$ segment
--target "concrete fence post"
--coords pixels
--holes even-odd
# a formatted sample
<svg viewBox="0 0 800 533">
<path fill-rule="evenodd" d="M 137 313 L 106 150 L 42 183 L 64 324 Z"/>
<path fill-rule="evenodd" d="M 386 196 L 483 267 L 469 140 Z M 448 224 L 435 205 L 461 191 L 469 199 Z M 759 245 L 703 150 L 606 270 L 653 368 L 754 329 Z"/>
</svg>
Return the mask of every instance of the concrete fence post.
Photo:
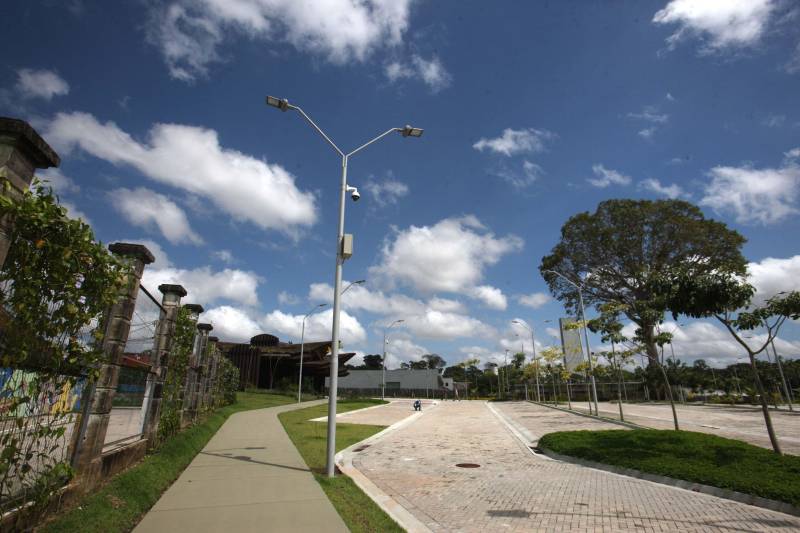
<svg viewBox="0 0 800 533">
<path fill-rule="evenodd" d="M 0 117 L 0 191 L 2 195 L 18 201 L 29 187 L 33 179 L 35 169 L 41 169 L 60 166 L 60 158 L 27 122 L 15 118 Z M 0 268 L 4 263 L 10 247 L 14 221 L 7 217 L 1 217 L 0 222 Z"/>
<path fill-rule="evenodd" d="M 187 366 L 185 380 L 178 401 L 179 405 L 180 421 L 181 428 L 188 426 L 193 418 L 191 411 L 191 392 L 196 382 L 195 353 L 198 338 L 196 333 L 193 342 L 192 349 Z M 189 318 L 193 325 L 195 331 L 199 316 L 205 310 L 200 304 L 184 304 L 183 308 L 189 312 Z"/>
<path fill-rule="evenodd" d="M 210 330 L 213 330 L 213 325 L 206 323 L 198 323 L 197 328 L 199 333 L 197 374 L 198 378 L 195 390 L 195 399 L 194 404 L 195 408 L 194 417 L 206 407 L 205 400 L 205 393 L 208 381 L 208 371 L 207 348 Z"/>
<path fill-rule="evenodd" d="M 75 427 L 80 429 L 73 432 L 71 447 L 73 455 L 73 465 L 77 474 L 90 487 L 97 478 L 101 468 L 101 456 L 108 426 L 112 404 L 116 392 L 125 346 L 127 341 L 141 279 L 145 266 L 155 261 L 152 254 L 144 245 L 125 243 L 113 243 L 108 247 L 112 253 L 129 261 L 132 269 L 116 301 L 105 314 L 101 323 L 104 327 L 104 334 L 102 348 L 105 355 L 105 362 L 100 369 L 99 376 L 93 387 L 93 391 L 83 397 L 88 401 L 86 419 L 78 422 Z"/>
<path fill-rule="evenodd" d="M 219 374 L 219 360 L 221 355 L 217 345 L 219 338 L 215 336 L 209 336 L 209 342 L 211 358 L 210 381 L 208 393 L 208 403 L 211 408 L 216 408 L 218 404 Z"/>
<path fill-rule="evenodd" d="M 148 445 L 152 447 L 158 443 L 157 433 L 163 398 L 163 388 L 169 365 L 169 357 L 174 337 L 176 323 L 182 297 L 188 293 L 183 286 L 174 284 L 162 284 L 158 288 L 162 294 L 161 311 L 155 335 L 154 354 L 148 382 L 153 384 L 149 388 L 148 406 L 143 429 L 143 437 L 148 440 Z"/>
</svg>

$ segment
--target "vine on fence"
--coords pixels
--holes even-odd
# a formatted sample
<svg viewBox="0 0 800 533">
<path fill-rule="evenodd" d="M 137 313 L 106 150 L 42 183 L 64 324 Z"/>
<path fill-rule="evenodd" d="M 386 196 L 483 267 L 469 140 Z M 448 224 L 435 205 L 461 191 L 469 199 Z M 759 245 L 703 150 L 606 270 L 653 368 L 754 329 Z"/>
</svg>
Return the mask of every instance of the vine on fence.
<svg viewBox="0 0 800 533">
<path fill-rule="evenodd" d="M 98 327 L 102 314 L 113 302 L 127 280 L 128 266 L 113 256 L 95 239 L 92 229 L 81 220 L 70 219 L 52 191 L 38 181 L 15 202 L 6 194 L 0 194 L 0 217 L 9 217 L 14 223 L 9 252 L 0 272 L 0 433 L 0 513 L 30 501 L 29 511 L 37 512 L 70 476 L 67 438 L 74 425 L 81 389 L 94 378 L 102 360 L 102 327 Z"/>
<path fill-rule="evenodd" d="M 168 362 L 169 367 L 164 385 L 161 412 L 158 428 L 158 436 L 161 441 L 179 431 L 181 422 L 182 393 L 185 387 L 188 369 L 192 353 L 195 334 L 195 323 L 190 319 L 191 314 L 189 310 L 181 307 L 177 316 L 174 336 Z"/>
<path fill-rule="evenodd" d="M 221 355 L 219 363 L 219 370 L 218 374 L 221 386 L 221 397 L 223 405 L 228 405 L 236 402 L 236 393 L 239 388 L 239 369 L 227 358 Z"/>
</svg>

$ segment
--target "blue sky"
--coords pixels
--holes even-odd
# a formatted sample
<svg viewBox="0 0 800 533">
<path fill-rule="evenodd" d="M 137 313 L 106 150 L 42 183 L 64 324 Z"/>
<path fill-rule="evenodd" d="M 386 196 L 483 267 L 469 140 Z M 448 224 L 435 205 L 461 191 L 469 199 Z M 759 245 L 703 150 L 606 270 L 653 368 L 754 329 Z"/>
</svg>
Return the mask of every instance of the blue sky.
<svg viewBox="0 0 800 533">
<path fill-rule="evenodd" d="M 411 124 L 426 129 L 421 140 L 390 136 L 352 159 L 349 181 L 363 192 L 361 202 L 347 204 L 346 232 L 355 234 L 355 255 L 344 266 L 345 280 L 368 279 L 345 294 L 342 334 L 346 349 L 366 353 L 380 352 L 383 328 L 398 318 L 406 322 L 391 332 L 390 364 L 436 351 L 453 363 L 472 355 L 488 361 L 531 341 L 528 332 L 509 325 L 516 318 L 534 326 L 540 345 L 552 343 L 552 324 L 564 311 L 548 294 L 536 268 L 569 216 L 609 198 L 686 198 L 747 236 L 745 251 L 760 296 L 798 287 L 800 272 L 800 7 L 782 0 L 589 3 L 583 2 L 504 2 L 217 0 L 130 1 L 110 3 L 34 1 L 10 3 L 1 23 L 4 36 L 0 113 L 29 120 L 62 156 L 61 169 L 44 172 L 73 214 L 88 219 L 102 241 L 144 241 L 159 258 L 146 274 L 146 285 L 179 281 L 191 292 L 185 301 L 201 303 L 221 339 L 242 341 L 263 330 L 299 342 L 301 318 L 314 304 L 331 301 L 339 171 L 338 157 L 298 115 L 265 107 L 264 95 L 277 95 L 303 107 L 345 151 L 389 128 Z M 675 354 L 685 360 L 704 357 L 720 365 L 741 356 L 727 335 L 712 323 L 692 322 L 676 331 Z M 800 327 L 790 323 L 777 347 L 786 356 L 800 355 Z M 330 310 L 309 318 L 308 339 L 329 338 Z"/>
</svg>

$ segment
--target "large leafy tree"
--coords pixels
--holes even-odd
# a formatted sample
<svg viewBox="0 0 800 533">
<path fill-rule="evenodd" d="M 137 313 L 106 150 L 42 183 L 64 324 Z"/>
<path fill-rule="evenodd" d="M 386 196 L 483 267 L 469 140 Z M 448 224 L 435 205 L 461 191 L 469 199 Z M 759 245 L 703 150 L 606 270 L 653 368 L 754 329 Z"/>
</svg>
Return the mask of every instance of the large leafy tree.
<svg viewBox="0 0 800 533">
<path fill-rule="evenodd" d="M 622 200 L 602 201 L 594 213 L 585 212 L 572 216 L 562 227 L 560 241 L 542 261 L 539 268 L 551 291 L 571 311 L 577 311 L 578 294 L 571 284 L 549 271 L 556 271 L 583 288 L 583 295 L 586 306 L 613 303 L 624 305 L 625 315 L 638 326 L 637 336 L 642 339 L 650 364 L 656 364 L 658 360 L 657 326 L 662 320 L 667 307 L 666 297 L 655 289 L 658 285 L 653 280 L 676 268 L 700 275 L 720 270 L 744 276 L 747 264 L 741 253 L 745 238 L 722 223 L 705 218 L 697 206 L 683 200 Z"/>
</svg>

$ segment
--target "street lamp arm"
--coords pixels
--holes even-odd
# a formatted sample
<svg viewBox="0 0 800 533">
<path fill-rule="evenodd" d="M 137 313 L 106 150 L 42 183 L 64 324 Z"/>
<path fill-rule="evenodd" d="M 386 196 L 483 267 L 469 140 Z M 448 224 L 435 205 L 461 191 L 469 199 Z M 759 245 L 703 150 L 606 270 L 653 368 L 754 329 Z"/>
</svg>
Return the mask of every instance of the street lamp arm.
<svg viewBox="0 0 800 533">
<path fill-rule="evenodd" d="M 308 123 L 329 143 L 340 156 L 345 157 L 345 155 L 338 147 L 324 132 L 299 106 L 289 104 L 289 109 L 297 110 Z"/>
<path fill-rule="evenodd" d="M 550 273 L 554 274 L 561 278 L 571 285 L 576 288 L 576 290 L 580 291 L 581 287 L 571 280 L 562 274 L 554 270 L 545 270 L 542 272 Z"/>
<path fill-rule="evenodd" d="M 398 132 L 402 131 L 402 128 L 391 128 L 383 133 L 355 149 L 346 155 L 348 158 L 353 155 L 370 145 L 374 143 L 393 132 Z"/>
</svg>

